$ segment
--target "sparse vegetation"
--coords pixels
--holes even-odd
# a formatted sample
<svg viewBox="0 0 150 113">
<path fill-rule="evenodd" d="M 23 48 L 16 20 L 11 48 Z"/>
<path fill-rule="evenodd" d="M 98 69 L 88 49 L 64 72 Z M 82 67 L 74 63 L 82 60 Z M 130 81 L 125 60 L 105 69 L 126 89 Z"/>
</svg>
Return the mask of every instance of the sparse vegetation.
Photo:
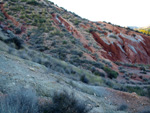
<svg viewBox="0 0 150 113">
<path fill-rule="evenodd" d="M 50 104 L 44 105 L 42 109 L 43 112 L 46 113 L 63 113 L 61 112 L 66 113 L 87 113 L 88 111 L 87 107 L 86 107 L 85 103 L 80 102 L 76 99 L 74 95 L 72 94 L 69 95 L 67 92 L 62 92 L 64 93 L 55 93 L 53 97 L 52 98 L 52 103 Z"/>
<path fill-rule="evenodd" d="M 1 97 L 0 100 L 0 113 L 38 113 L 38 103 L 37 99 L 38 100 L 35 92 L 31 90 L 22 88 L 20 90 L 19 88 L 16 92 L 14 91 L 11 93 L 10 93 L 4 98 Z"/>
<path fill-rule="evenodd" d="M 52 103 L 45 103 L 44 105 L 40 105 L 38 101 L 38 97 L 36 95 L 35 91 L 34 91 L 30 89 L 21 88 L 16 91 L 16 92 L 14 91 L 10 93 L 5 97 L 4 98 L 0 97 L 0 113 L 63 113 L 86 113 L 89 111 L 84 103 L 76 99 L 76 97 L 72 94 L 69 95 L 65 90 L 63 93 L 55 93 L 53 97 L 52 98 Z"/>
</svg>

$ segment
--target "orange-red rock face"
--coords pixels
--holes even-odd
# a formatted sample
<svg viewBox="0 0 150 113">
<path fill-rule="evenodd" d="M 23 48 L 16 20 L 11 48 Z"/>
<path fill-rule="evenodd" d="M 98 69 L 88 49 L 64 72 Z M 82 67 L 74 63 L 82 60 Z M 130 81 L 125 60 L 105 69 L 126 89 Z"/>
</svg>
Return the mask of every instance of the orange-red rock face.
<svg viewBox="0 0 150 113">
<path fill-rule="evenodd" d="M 92 31 L 90 32 L 97 43 L 103 50 L 97 50 L 91 46 L 88 46 L 88 40 L 86 40 L 85 36 L 78 30 L 69 22 L 64 19 L 60 16 L 55 15 L 57 14 L 52 14 L 54 20 L 56 24 L 61 24 L 66 27 L 66 28 L 74 37 L 79 38 L 81 39 L 79 40 L 83 43 L 84 47 L 93 53 L 97 53 L 100 58 L 104 58 L 108 59 L 112 61 L 119 61 L 127 63 L 139 63 L 150 64 L 150 46 L 149 41 L 150 43 L 150 37 L 134 31 L 129 30 L 125 28 L 123 28 L 109 24 L 101 22 L 100 23 L 104 25 L 105 28 L 113 32 L 109 32 L 103 29 L 94 23 L 91 22 L 97 29 L 97 31 L 96 31 Z M 88 25 L 80 24 L 80 27 L 84 28 L 86 30 L 90 28 L 90 26 Z M 103 32 L 103 36 L 101 38 L 100 34 L 97 32 L 98 30 L 99 31 Z M 114 37 L 111 37 L 111 35 L 114 35 Z"/>
<path fill-rule="evenodd" d="M 98 43 L 102 45 L 102 46 L 106 52 L 106 53 L 103 54 L 104 57 L 109 59 L 113 61 L 119 61 L 131 63 L 139 63 L 150 64 L 150 43 L 149 45 L 150 40 L 150 36 L 146 36 L 144 35 L 130 30 L 129 32 L 127 29 L 110 25 L 105 23 L 107 29 L 111 30 L 112 32 L 105 37 L 105 41 L 98 35 L 95 34 L 97 33 L 92 32 L 93 37 Z M 115 35 L 115 38 L 117 39 L 111 39 L 113 38 L 108 36 L 111 34 Z M 110 38 L 107 38 L 108 37 Z"/>
</svg>

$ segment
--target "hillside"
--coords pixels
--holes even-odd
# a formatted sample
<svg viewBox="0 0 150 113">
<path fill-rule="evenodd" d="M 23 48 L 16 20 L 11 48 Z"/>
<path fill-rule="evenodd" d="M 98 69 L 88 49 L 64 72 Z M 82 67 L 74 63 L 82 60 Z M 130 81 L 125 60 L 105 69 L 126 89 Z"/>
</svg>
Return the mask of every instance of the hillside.
<svg viewBox="0 0 150 113">
<path fill-rule="evenodd" d="M 149 35 L 150 35 L 150 26 L 145 26 L 147 27 L 142 27 L 135 30 L 137 30 L 142 33 Z"/>
<path fill-rule="evenodd" d="M 73 92 L 78 100 L 85 102 L 87 107 L 90 108 L 89 113 L 135 113 L 139 112 L 150 111 L 150 98 L 149 100 L 150 92 L 150 43 L 150 36 L 141 33 L 130 29 L 104 22 L 93 22 L 82 18 L 77 15 L 62 8 L 47 0 L 3 0 L 0 4 L 0 91 L 0 95 L 4 95 L 9 93 L 9 91 L 21 86 L 34 89 L 39 97 L 38 98 L 44 101 L 50 101 L 55 91 L 59 92 L 66 91 L 69 93 Z"/>
</svg>

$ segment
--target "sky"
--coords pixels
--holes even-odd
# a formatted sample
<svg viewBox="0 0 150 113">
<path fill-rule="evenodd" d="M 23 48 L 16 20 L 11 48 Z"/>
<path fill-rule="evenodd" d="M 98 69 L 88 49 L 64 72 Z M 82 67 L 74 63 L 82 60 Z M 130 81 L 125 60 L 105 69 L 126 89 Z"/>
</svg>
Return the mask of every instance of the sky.
<svg viewBox="0 0 150 113">
<path fill-rule="evenodd" d="M 103 21 L 110 22 L 117 25 L 126 26 L 133 26 L 142 27 L 149 26 L 150 24 L 150 0 L 50 0 L 59 6 L 64 8 L 67 9 L 67 10 L 75 13 L 83 18 L 85 18 L 92 21 Z"/>
</svg>

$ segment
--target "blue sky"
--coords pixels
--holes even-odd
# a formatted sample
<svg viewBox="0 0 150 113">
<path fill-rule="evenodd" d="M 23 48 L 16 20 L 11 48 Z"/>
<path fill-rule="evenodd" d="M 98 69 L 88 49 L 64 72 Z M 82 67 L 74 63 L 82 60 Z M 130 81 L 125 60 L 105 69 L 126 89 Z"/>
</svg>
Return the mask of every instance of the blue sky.
<svg viewBox="0 0 150 113">
<path fill-rule="evenodd" d="M 141 27 L 150 25 L 150 0 L 49 0 L 51 1 L 58 5 L 58 6 L 63 7 L 69 11 L 75 12 L 78 15 L 84 18 L 88 19 L 92 21 L 104 21 L 123 26 L 136 26 Z"/>
</svg>

